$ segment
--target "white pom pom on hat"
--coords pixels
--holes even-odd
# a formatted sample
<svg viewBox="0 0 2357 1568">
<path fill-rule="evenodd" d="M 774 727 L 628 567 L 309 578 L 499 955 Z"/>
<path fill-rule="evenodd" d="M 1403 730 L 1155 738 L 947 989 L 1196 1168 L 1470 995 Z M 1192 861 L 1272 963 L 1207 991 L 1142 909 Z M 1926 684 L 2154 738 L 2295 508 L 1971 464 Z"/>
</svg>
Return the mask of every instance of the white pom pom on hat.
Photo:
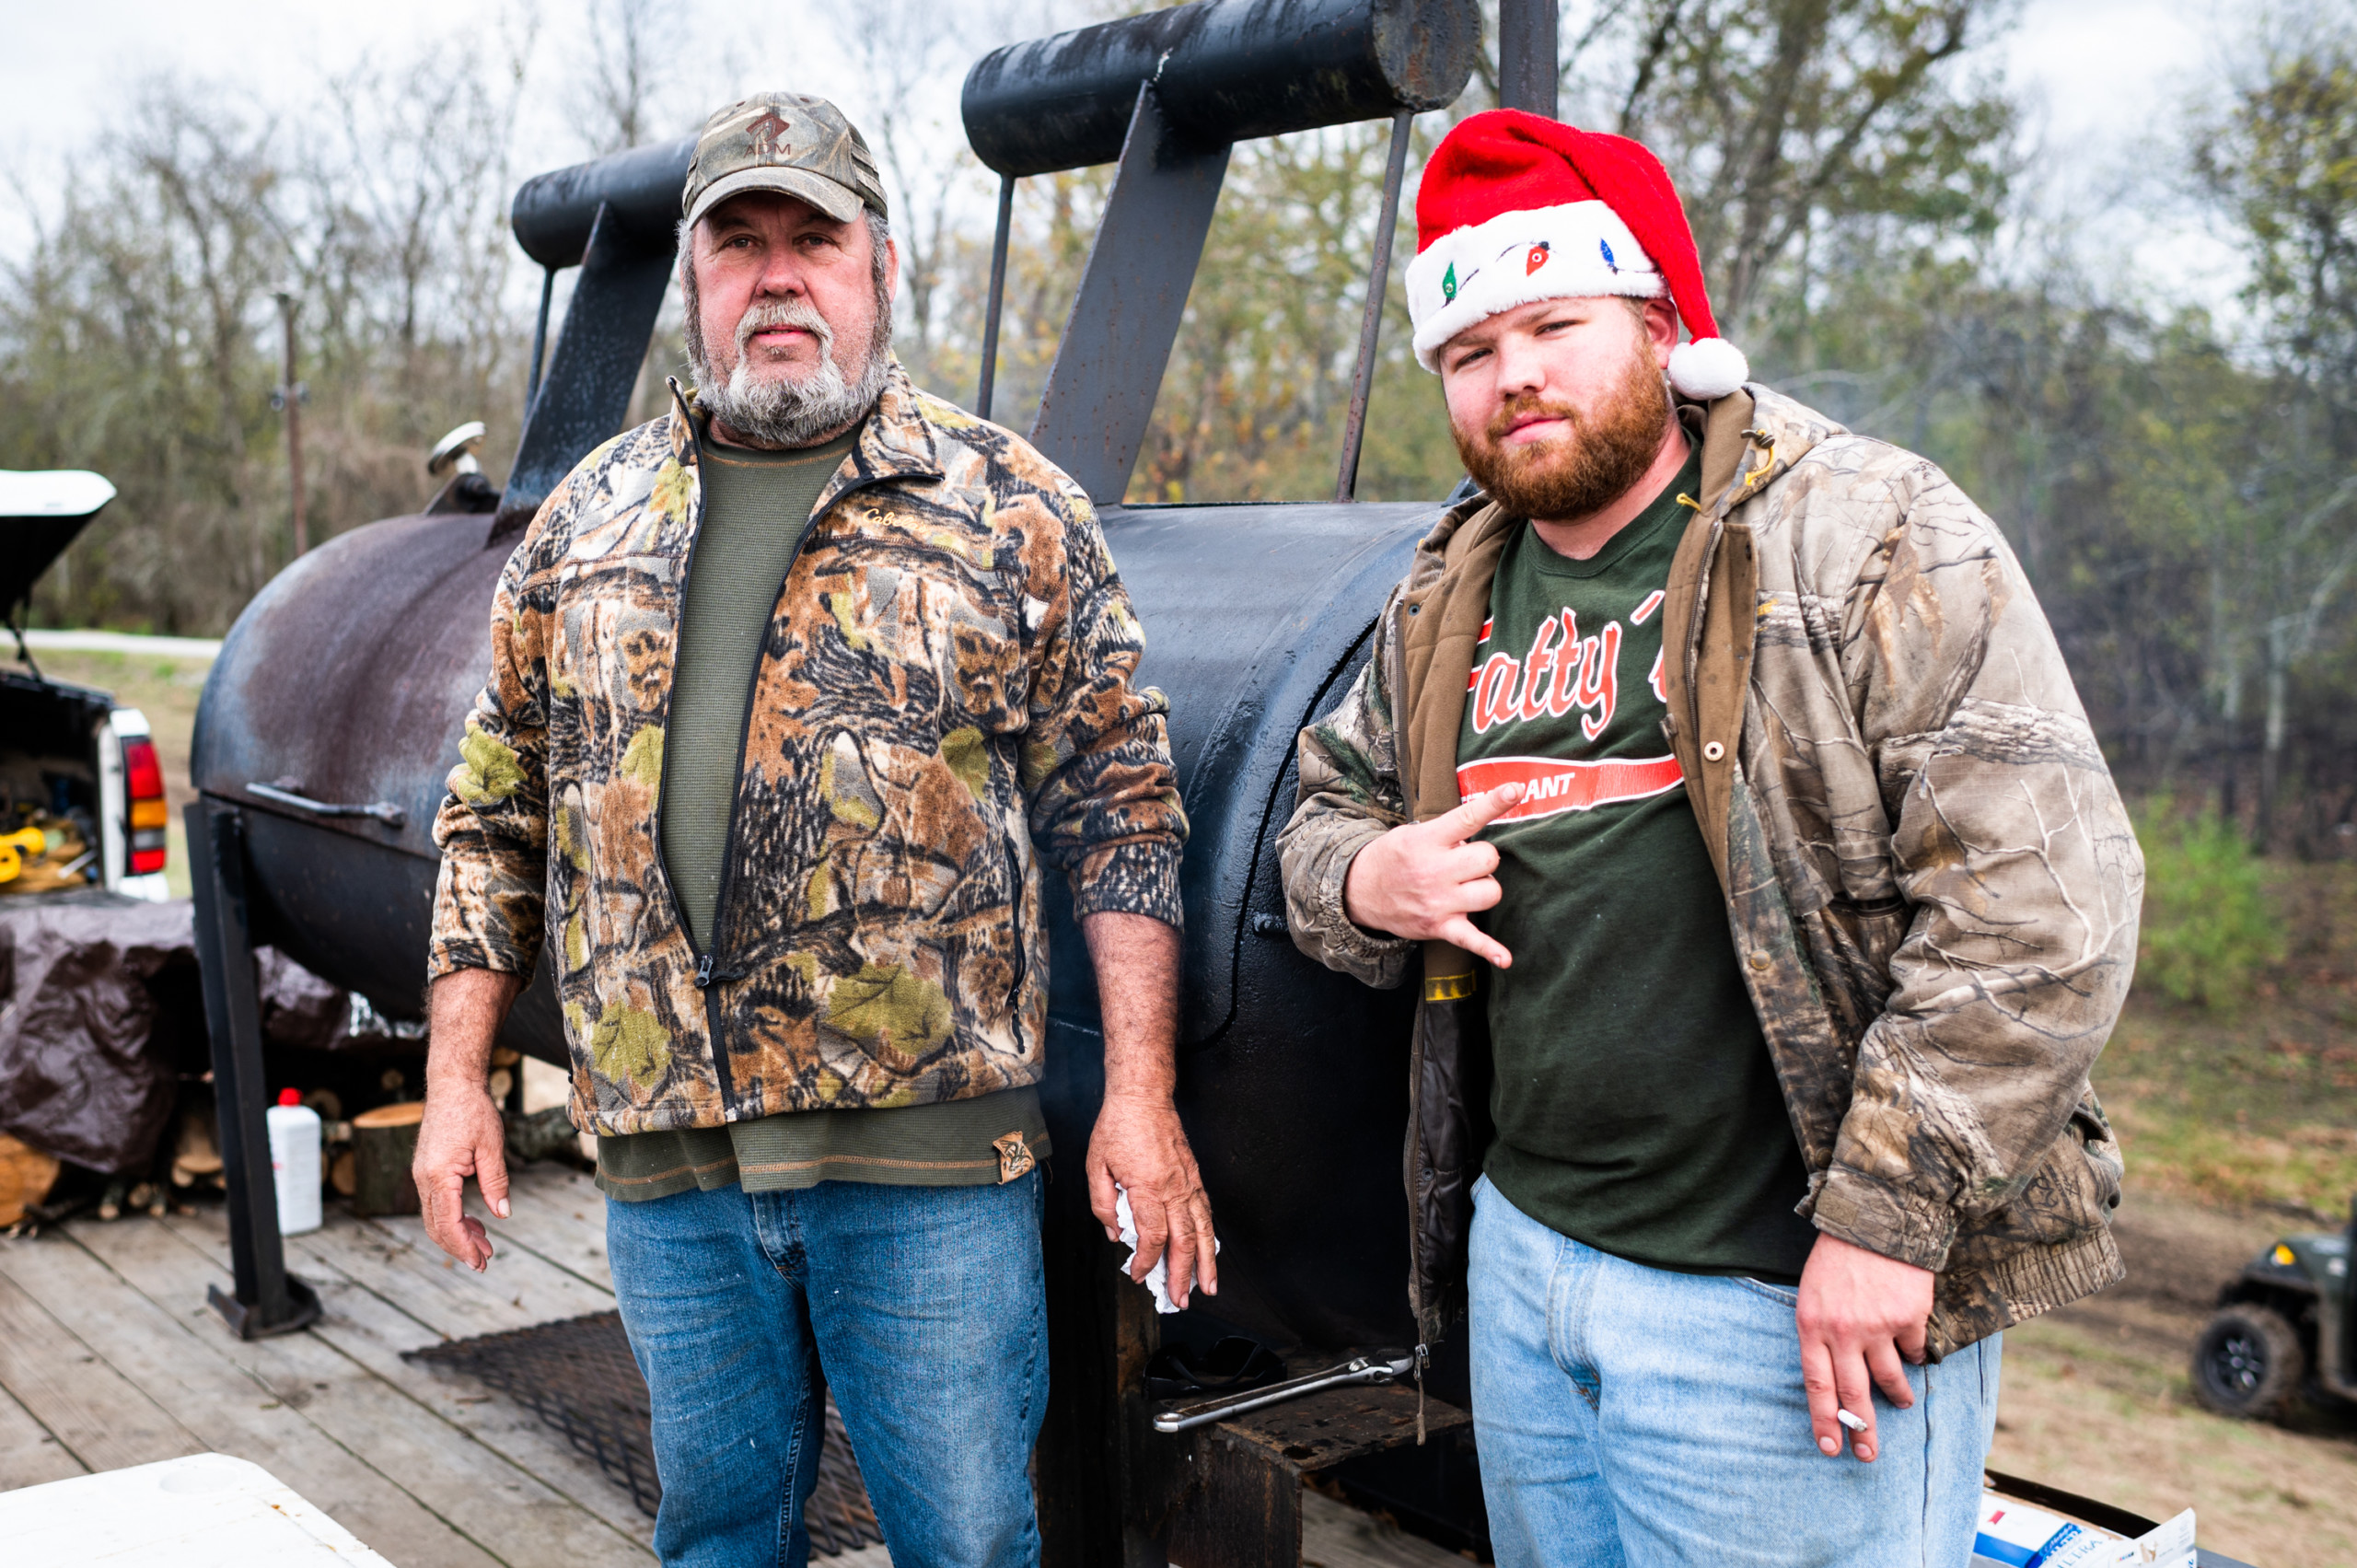
<svg viewBox="0 0 2357 1568">
<path fill-rule="evenodd" d="M 1702 401 L 1713 401 L 1739 390 L 1750 375 L 1747 356 L 1724 338 L 1713 336 L 1679 344 L 1671 353 L 1666 369 L 1673 387 L 1685 396 Z"/>
<path fill-rule="evenodd" d="M 1745 354 L 1717 332 L 1695 244 L 1677 191 L 1656 156 L 1633 139 L 1581 129 L 1521 110 L 1497 110 L 1473 115 L 1451 129 L 1429 160 L 1418 193 L 1419 252 L 1406 273 L 1417 357 L 1427 369 L 1437 370 L 1439 351 L 1448 341 L 1483 319 L 1537 299 L 1610 295 L 1652 298 L 1666 294 L 1692 341 L 1675 347 L 1667 367 L 1672 386 L 1684 396 L 1706 402 L 1739 390 L 1749 375 Z"/>
</svg>

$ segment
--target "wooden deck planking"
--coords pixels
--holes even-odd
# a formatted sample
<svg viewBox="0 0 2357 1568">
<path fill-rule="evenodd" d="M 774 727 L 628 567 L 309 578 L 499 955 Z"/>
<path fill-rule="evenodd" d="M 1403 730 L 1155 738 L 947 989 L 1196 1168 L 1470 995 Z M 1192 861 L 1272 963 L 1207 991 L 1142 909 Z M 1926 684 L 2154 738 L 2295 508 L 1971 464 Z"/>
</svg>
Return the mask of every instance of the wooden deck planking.
<svg viewBox="0 0 2357 1568">
<path fill-rule="evenodd" d="M 334 1312 L 313 1330 L 383 1378 L 651 1553 L 655 1521 L 640 1511 L 631 1496 L 530 1411 L 460 1374 L 400 1360 L 400 1351 L 435 1338 L 416 1332 L 414 1323 L 372 1295 L 355 1286 L 336 1291 Z"/>
<path fill-rule="evenodd" d="M 528 1471 L 625 1536 L 651 1549 L 654 1522 L 638 1509 L 629 1494 L 529 1411 L 460 1374 L 401 1360 L 401 1353 L 439 1342 L 445 1334 L 343 1272 L 326 1249 L 306 1246 L 313 1237 L 290 1240 L 290 1257 L 302 1275 L 320 1288 L 327 1309 L 312 1332 Z"/>
<path fill-rule="evenodd" d="M 86 1474 L 87 1469 L 20 1403 L 4 1388 L 0 1388 L 0 1491 Z"/>
<path fill-rule="evenodd" d="M 493 1568 L 497 1560 L 455 1536 L 435 1509 L 383 1474 L 366 1456 L 336 1440 L 308 1413 L 314 1403 L 333 1397 L 332 1384 L 265 1385 L 223 1354 L 228 1333 L 203 1301 L 192 1310 L 154 1299 L 69 1234 L 9 1260 L 15 1279 L 52 1308 L 76 1309 L 83 1337 L 198 1438 L 200 1446 L 260 1463 L 395 1563 L 447 1563 L 455 1568 Z M 103 1227 L 107 1251 L 157 1231 L 152 1222 Z"/>
<path fill-rule="evenodd" d="M 312 1332 L 624 1535 L 651 1551 L 653 1521 L 638 1510 L 629 1494 L 530 1411 L 460 1375 L 401 1360 L 401 1353 L 455 1338 L 494 1332 L 610 1308 L 612 1299 L 519 1249 L 496 1256 L 487 1274 L 440 1267 L 438 1250 L 426 1254 L 422 1232 L 413 1239 L 401 1235 L 399 1225 L 342 1218 L 315 1232 L 287 1239 L 289 1267 L 320 1289 L 326 1312 Z M 169 1221 L 173 1229 L 222 1263 L 227 1256 L 226 1226 L 216 1211 Z"/>
<path fill-rule="evenodd" d="M 309 1394 L 303 1412 L 324 1434 L 431 1506 L 455 1533 L 509 1568 L 589 1568 L 607 1563 L 644 1568 L 645 1549 L 340 1350 L 308 1330 L 249 1343 L 230 1338 L 225 1327 L 206 1325 L 215 1344 L 232 1364 L 270 1388 Z M 149 1297 L 174 1302 L 203 1299 L 205 1284 L 226 1282 L 226 1271 L 191 1239 L 151 1222 L 76 1228 L 96 1252 Z"/>
<path fill-rule="evenodd" d="M 323 1318 L 307 1331 L 250 1345 L 235 1340 L 203 1302 L 207 1283 L 226 1283 L 226 1225 L 217 1209 L 169 1219 L 75 1225 L 40 1242 L 0 1242 L 0 1490 L 213 1447 L 262 1463 L 402 1568 L 644 1568 L 653 1527 L 622 1491 L 526 1410 L 458 1375 L 401 1361 L 399 1353 L 443 1339 L 498 1331 L 611 1307 L 601 1198 L 586 1176 L 541 1164 L 517 1170 L 511 1219 L 482 1218 L 500 1249 L 487 1274 L 447 1267 L 414 1219 L 357 1221 L 331 1206 L 326 1228 L 288 1241 L 289 1266 L 319 1288 Z M 1331 1568 L 1383 1568 L 1462 1560 L 1325 1499 L 1305 1497 L 1306 1560 Z M 881 1547 L 813 1562 L 827 1568 L 891 1568 Z"/>
<path fill-rule="evenodd" d="M 10 1242 L 0 1254 L 0 1383 L 79 1464 L 92 1470 L 116 1469 L 202 1452 L 205 1446 L 17 1283 L 14 1275 L 21 1253 L 44 1243 Z"/>
<path fill-rule="evenodd" d="M 564 1167 L 543 1164 L 519 1169 L 511 1193 L 509 1219 L 502 1220 L 489 1214 L 470 1191 L 468 1210 L 483 1222 L 497 1247 L 505 1251 L 509 1245 L 523 1248 L 610 1295 L 613 1288 L 606 1245 L 604 1198 L 588 1176 Z"/>
<path fill-rule="evenodd" d="M 613 1296 L 520 1247 L 499 1249 L 482 1274 L 462 1267 L 434 1246 L 414 1218 L 342 1223 L 288 1241 L 290 1266 L 300 1272 L 308 1260 L 328 1265 L 372 1291 L 443 1338 L 464 1338 L 612 1309 Z M 202 1228 L 193 1217 L 171 1221 L 180 1235 L 205 1237 L 208 1251 L 217 1258 L 226 1258 L 226 1232 L 216 1226 Z"/>
<path fill-rule="evenodd" d="M 1461 1568 L 1467 1559 L 1431 1541 L 1407 1533 L 1390 1521 L 1359 1510 L 1312 1490 L 1304 1490 L 1302 1568 Z"/>
</svg>

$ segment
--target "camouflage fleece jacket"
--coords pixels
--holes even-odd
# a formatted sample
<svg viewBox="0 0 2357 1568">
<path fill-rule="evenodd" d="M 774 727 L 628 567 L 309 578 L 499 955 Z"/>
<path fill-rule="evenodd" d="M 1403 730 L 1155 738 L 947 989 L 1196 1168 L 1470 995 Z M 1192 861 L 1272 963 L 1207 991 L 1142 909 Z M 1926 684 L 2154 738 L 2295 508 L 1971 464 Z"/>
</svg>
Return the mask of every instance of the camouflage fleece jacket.
<svg viewBox="0 0 2357 1568">
<path fill-rule="evenodd" d="M 1185 835 L 1159 691 L 1132 686 L 1143 637 L 1086 496 L 1021 439 L 916 389 L 895 364 L 877 408 L 823 494 L 784 583 L 754 680 L 712 953 L 695 951 L 661 866 L 658 813 L 673 649 L 701 513 L 696 426 L 686 403 L 590 452 L 547 499 L 505 567 L 491 607 L 493 667 L 464 732 L 435 832 L 442 858 L 429 974 L 474 966 L 528 976 L 547 932 L 573 1062 L 573 1121 L 604 1134 L 715 1126 L 796 1109 L 929 1104 L 1037 1082 L 1042 1072 L 1047 990 L 1039 863 L 1066 871 L 1079 914 L 1120 910 L 1179 923 L 1178 865 Z"/>
<path fill-rule="evenodd" d="M 1824 1232 L 1938 1272 L 1931 1343 L 1937 1355 L 2111 1283 L 2122 1272 L 2108 1229 L 2122 1163 L 2087 1074 L 2117 1017 L 2132 969 L 2142 874 L 2137 844 L 2049 628 L 2003 536 L 1943 472 L 1919 456 L 1852 434 L 1787 398 L 1755 387 L 1682 414 L 1703 447 L 1703 495 L 1673 566 L 1665 610 L 1666 729 L 1724 889 L 1731 932 L 1812 1179 L 1801 1210 Z M 1411 944 L 1355 928 L 1343 914 L 1342 886 L 1353 855 L 1390 826 L 1456 807 L 1455 750 L 1471 658 L 1502 544 L 1523 522 L 1478 498 L 1444 514 L 1383 612 L 1376 656 L 1338 706 L 1301 733 L 1299 804 L 1281 843 L 1295 940 L 1316 958 L 1380 987 L 1399 984 L 1419 955 Z M 1470 1192 L 1487 1144 L 1486 1029 L 1474 960 L 1437 942 L 1423 951 L 1407 1166 L 1412 1220 L 1411 1301 L 1427 1333 L 1438 1333 L 1460 1306 Z"/>
</svg>

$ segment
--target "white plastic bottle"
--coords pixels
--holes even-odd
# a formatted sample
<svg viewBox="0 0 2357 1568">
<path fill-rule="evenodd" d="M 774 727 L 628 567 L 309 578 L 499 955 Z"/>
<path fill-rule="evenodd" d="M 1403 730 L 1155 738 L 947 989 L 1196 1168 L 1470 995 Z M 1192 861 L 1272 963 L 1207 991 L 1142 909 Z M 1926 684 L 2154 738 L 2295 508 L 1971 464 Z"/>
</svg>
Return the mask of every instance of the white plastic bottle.
<svg viewBox="0 0 2357 1568">
<path fill-rule="evenodd" d="M 316 1111 L 302 1104 L 299 1091 L 289 1086 L 281 1093 L 278 1104 L 266 1109 L 266 1118 L 281 1234 L 290 1236 L 316 1230 L 321 1225 L 321 1121 Z"/>
</svg>

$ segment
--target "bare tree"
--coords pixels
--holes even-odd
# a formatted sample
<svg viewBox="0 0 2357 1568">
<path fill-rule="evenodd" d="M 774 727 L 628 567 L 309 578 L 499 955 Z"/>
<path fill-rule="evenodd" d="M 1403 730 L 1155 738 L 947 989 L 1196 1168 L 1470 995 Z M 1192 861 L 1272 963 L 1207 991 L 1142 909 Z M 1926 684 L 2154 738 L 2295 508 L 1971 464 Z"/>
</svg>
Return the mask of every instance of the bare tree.
<svg viewBox="0 0 2357 1568">
<path fill-rule="evenodd" d="M 1625 14 L 1631 51 L 1614 127 L 1655 147 L 1678 176 L 1722 325 L 1739 332 L 1753 316 L 1771 271 L 1815 229 L 1853 219 L 1894 219 L 1939 229 L 1992 226 L 2006 171 L 2002 157 L 2014 115 L 2008 98 L 1957 76 L 1951 64 L 1997 32 L 2002 0 L 1939 0 L 1899 7 L 1867 0 L 1647 0 Z"/>
<path fill-rule="evenodd" d="M 221 501 L 245 526 L 251 589 L 268 575 L 266 519 L 253 505 L 254 477 L 248 459 L 247 434 L 251 418 L 250 366 L 257 316 L 271 285 L 274 199 L 281 195 L 279 172 L 270 153 L 271 126 L 203 112 L 187 95 L 166 87 L 141 99 L 136 173 L 145 189 L 147 213 L 158 223 L 159 238 L 181 261 L 166 293 L 197 307 L 201 349 L 197 370 L 212 397 Z"/>
<path fill-rule="evenodd" d="M 78 569 L 43 589 L 45 612 L 73 621 L 101 617 L 182 632 L 219 631 L 288 555 L 291 501 L 269 397 L 280 376 L 273 290 L 292 280 L 307 321 L 307 505 L 319 534 L 416 507 L 426 486 L 420 461 L 432 437 L 464 417 L 500 418 L 515 406 L 523 323 L 504 296 L 514 250 L 503 219 L 512 180 L 504 164 L 518 76 L 512 62 L 453 63 L 447 52 L 416 67 L 354 72 L 273 118 L 217 86 L 160 77 L 134 95 L 137 118 L 0 282 L 0 465 L 96 467 L 115 481 L 121 498 L 76 549 Z"/>
<path fill-rule="evenodd" d="M 676 47 L 664 29 L 665 12 L 680 9 L 658 0 L 590 0 L 586 9 L 586 73 L 575 94 L 583 111 L 577 127 L 598 154 L 616 152 L 645 142 L 656 135 L 656 110 L 672 75 L 668 65 Z"/>
<path fill-rule="evenodd" d="M 2014 116 L 2010 99 L 1991 85 L 1959 78 L 1956 65 L 1974 48 L 1993 40 L 2012 12 L 2005 0 L 1934 0 L 1901 6 L 1875 0 L 1569 0 L 1559 6 L 1560 81 L 1564 119 L 1641 139 L 1664 157 L 1684 197 L 1723 329 L 1741 336 L 1776 266 L 1829 224 L 1889 217 L 1951 229 L 1961 224 L 1991 226 L 2006 171 L 2003 156 Z M 1482 52 L 1459 113 L 1497 103 L 1494 47 Z M 1496 40 L 1496 0 L 1483 0 L 1486 38 Z"/>
<path fill-rule="evenodd" d="M 503 296 L 516 253 L 502 223 L 514 179 L 507 155 L 520 99 L 523 63 L 463 55 L 421 57 L 397 71 L 366 63 L 331 84 L 340 141 L 311 150 L 303 164 L 308 234 L 289 234 L 290 250 L 308 252 L 307 272 L 336 295 L 332 319 L 348 331 L 366 329 L 347 318 L 352 303 L 364 297 L 386 314 L 378 325 L 390 331 L 404 393 L 415 394 L 425 374 L 447 375 L 453 352 L 467 379 L 477 383 L 496 373 L 508 343 Z"/>
<path fill-rule="evenodd" d="M 2262 17 L 2254 57 L 2233 84 L 2224 110 L 2196 130 L 2192 170 L 2252 264 L 2245 296 L 2253 312 L 2258 349 L 2275 374 L 2280 390 L 2246 474 L 2234 576 L 2242 586 L 2236 621 L 2256 640 L 2264 704 L 2257 838 L 2265 848 L 2282 777 L 2293 673 L 2313 652 L 2357 564 L 2357 482 L 2347 474 L 2357 455 L 2357 26 L 2347 14 L 2320 10 L 2293 18 Z"/>
<path fill-rule="evenodd" d="M 955 68 L 975 52 L 959 12 L 924 0 L 873 0 L 852 13 L 835 13 L 834 34 L 853 68 L 862 127 L 879 160 L 893 203 L 893 227 L 900 261 L 900 352 L 921 374 L 931 374 L 937 338 L 936 307 L 944 287 L 944 261 L 958 238 L 952 226 L 953 192 L 979 168 L 953 125 L 945 125 L 940 110 L 941 87 L 960 75 Z"/>
</svg>

